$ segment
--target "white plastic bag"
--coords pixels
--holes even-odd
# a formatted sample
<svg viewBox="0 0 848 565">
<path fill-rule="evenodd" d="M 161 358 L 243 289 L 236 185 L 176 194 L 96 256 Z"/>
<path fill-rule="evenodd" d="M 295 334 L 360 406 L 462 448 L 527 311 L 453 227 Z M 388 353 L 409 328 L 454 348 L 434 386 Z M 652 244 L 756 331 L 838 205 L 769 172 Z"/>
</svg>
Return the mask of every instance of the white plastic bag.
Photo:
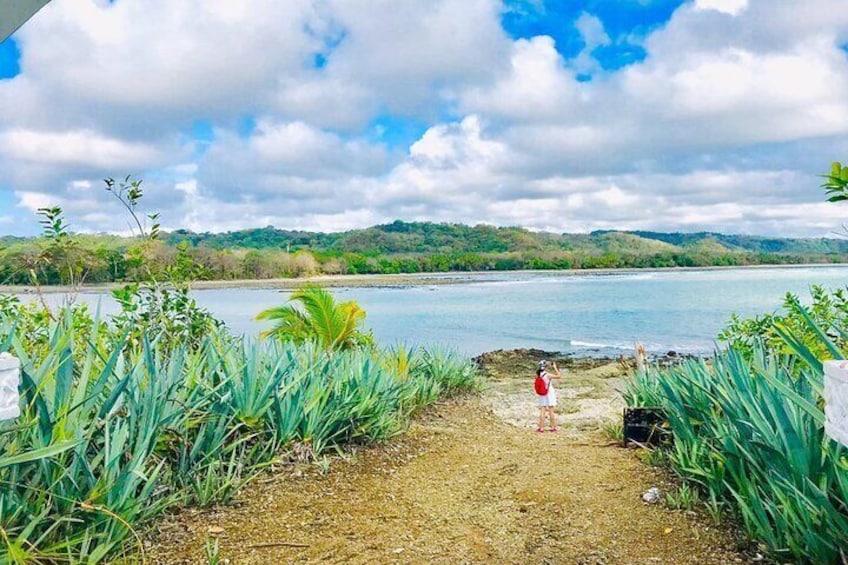
<svg viewBox="0 0 848 565">
<path fill-rule="evenodd" d="M 830 438 L 848 447 L 848 361 L 827 361 L 824 363 L 825 381 L 824 395 L 826 420 L 825 431 Z"/>
<path fill-rule="evenodd" d="M 13 356 L 7 353 L 0 353 L 0 420 L 4 420 L 17 418 L 20 414 L 19 397 L 20 373 L 20 361 Z"/>
</svg>

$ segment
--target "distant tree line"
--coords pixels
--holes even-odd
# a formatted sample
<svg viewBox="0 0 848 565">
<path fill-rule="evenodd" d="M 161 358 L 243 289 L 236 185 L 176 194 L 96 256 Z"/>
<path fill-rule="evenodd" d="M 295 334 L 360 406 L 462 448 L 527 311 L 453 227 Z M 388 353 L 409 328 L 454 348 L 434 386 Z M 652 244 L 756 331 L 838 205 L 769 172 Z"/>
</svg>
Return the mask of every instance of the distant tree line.
<svg viewBox="0 0 848 565">
<path fill-rule="evenodd" d="M 385 274 L 457 271 L 504 271 L 530 269 L 651 268 L 848 262 L 848 241 L 841 239 L 789 239 L 707 233 L 695 234 L 667 234 L 652 232 L 594 232 L 590 234 L 564 234 L 536 233 L 520 228 L 445 224 L 396 222 L 386 225 L 340 233 L 298 232 L 265 228 L 217 234 L 200 234 L 183 231 L 165 233 L 146 250 L 151 259 L 145 264 L 146 276 L 208 280 L 292 278 L 318 274 Z M 63 261 L 44 261 L 43 248 L 50 243 L 43 238 L 0 238 L 0 284 L 30 284 L 34 268 L 43 284 L 67 284 L 71 276 L 89 283 L 119 282 L 138 279 L 140 267 L 130 252 L 133 240 L 109 235 L 70 234 L 70 243 L 63 248 Z M 78 266 L 72 274 L 60 266 L 70 262 Z"/>
</svg>

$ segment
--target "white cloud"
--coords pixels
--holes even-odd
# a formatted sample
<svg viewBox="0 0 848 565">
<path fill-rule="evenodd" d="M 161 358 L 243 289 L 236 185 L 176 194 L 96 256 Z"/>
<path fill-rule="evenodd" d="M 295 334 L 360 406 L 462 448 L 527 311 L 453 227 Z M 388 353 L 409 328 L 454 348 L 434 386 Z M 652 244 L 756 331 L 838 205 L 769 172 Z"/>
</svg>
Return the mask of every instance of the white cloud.
<svg viewBox="0 0 848 565">
<path fill-rule="evenodd" d="M 279 171 L 301 170 L 305 174 L 313 173 L 317 176 L 347 174 L 360 170 L 364 173 L 375 173 L 383 169 L 385 155 L 381 148 L 359 141 L 345 141 L 337 136 L 317 129 L 302 122 L 280 124 L 267 121 L 262 121 L 258 124 L 256 134 L 250 139 L 251 151 L 259 161 Z"/>
<path fill-rule="evenodd" d="M 356 84 L 371 92 L 376 102 L 394 112 L 433 118 L 439 113 L 434 101 L 458 87 L 486 81 L 503 65 L 510 48 L 510 42 L 499 22 L 500 2 L 489 0 L 417 0 L 400 3 L 389 0 L 378 0 L 366 3 L 348 0 L 328 1 L 328 15 L 346 34 L 338 47 L 329 55 L 326 71 L 328 78 Z"/>
<path fill-rule="evenodd" d="M 276 77 L 299 71 L 308 55 L 319 48 L 319 41 L 307 35 L 303 25 L 316 16 L 307 1 L 277 2 L 266 0 L 245 4 L 191 1 L 177 3 L 158 0 L 151 2 L 123 1 L 107 5 L 89 0 L 70 0 L 49 5 L 16 36 L 22 48 L 22 74 L 1 89 L 18 100 L 12 111 L 0 111 L 0 120 L 23 121 L 31 125 L 95 122 L 103 129 L 119 130 L 132 135 L 144 135 L 143 128 L 159 131 L 203 117 L 232 117 L 261 107 L 276 87 Z"/>
<path fill-rule="evenodd" d="M 411 146 L 408 159 L 394 168 L 380 189 L 378 197 L 381 205 L 422 203 L 448 210 L 454 205 L 462 207 L 490 199 L 492 193 L 508 178 L 504 171 L 508 150 L 501 142 L 488 139 L 483 135 L 483 126 L 477 116 L 470 116 L 455 124 L 439 125 L 429 129 L 422 138 Z"/>
<path fill-rule="evenodd" d="M 494 84 L 475 85 L 460 94 L 460 106 L 463 111 L 471 113 L 484 113 L 495 117 L 524 122 L 542 121 L 567 119 L 579 96 L 578 84 L 572 72 L 566 69 L 552 39 L 547 36 L 540 36 L 529 40 L 520 39 L 513 44 L 509 67 Z"/>
<path fill-rule="evenodd" d="M 112 5 L 93 0 L 69 0 L 49 5 L 15 36 L 22 49 L 22 74 L 4 85 L 0 92 L 0 122 L 26 123 L 28 127 L 75 127 L 94 122 L 102 129 L 134 136 L 158 134 L 175 127 L 185 127 L 196 119 L 233 120 L 250 113 L 272 113 L 290 121 L 303 120 L 331 127 L 350 127 L 368 120 L 373 111 L 383 108 L 430 115 L 442 88 L 486 78 L 496 67 L 510 44 L 498 21 L 497 0 L 380 2 L 367 3 L 330 0 L 326 2 L 261 0 L 247 4 L 218 1 L 187 0 L 183 2 L 123 0 Z M 324 69 L 314 69 L 315 57 L 320 54 L 327 60 Z"/>
<path fill-rule="evenodd" d="M 346 195 L 345 187 L 357 184 L 357 179 L 379 176 L 387 166 L 388 155 L 384 148 L 359 139 L 346 139 L 300 122 L 277 122 L 266 118 L 259 121 L 252 135 L 246 138 L 224 130 L 216 132 L 216 140 L 199 163 L 200 167 L 195 177 L 200 184 L 198 190 L 208 197 L 227 201 L 264 202 L 276 200 L 283 202 L 289 214 L 309 212 L 312 204 L 319 210 L 326 206 L 343 207 L 356 202 Z"/>
<path fill-rule="evenodd" d="M 43 163 L 63 165 L 80 165 L 106 168 L 123 166 L 132 168 L 151 164 L 161 157 L 159 150 L 150 144 L 128 142 L 120 139 L 109 138 L 90 130 L 78 130 L 59 132 L 42 132 L 20 129 L 13 129 L 0 133 L 0 151 L 8 158 L 29 164 L 34 163 Z"/>
<path fill-rule="evenodd" d="M 696 128 L 700 136 L 691 136 L 685 130 L 681 136 L 668 127 L 668 135 L 678 143 L 700 144 L 760 142 L 769 142 L 848 133 L 848 99 L 838 93 L 848 86 L 848 67 L 844 53 L 830 40 L 812 39 L 785 51 L 763 54 L 732 47 L 708 53 L 694 53 L 683 60 L 666 63 L 665 59 L 654 59 L 645 64 L 627 69 L 623 75 L 623 94 L 629 98 L 641 101 L 648 118 L 661 122 L 674 122 Z"/>
<path fill-rule="evenodd" d="M 725 13 L 731 15 L 736 15 L 747 7 L 748 3 L 748 0 L 695 0 L 695 7 L 699 10 L 713 10 Z"/>
<path fill-rule="evenodd" d="M 584 47 L 571 64 L 579 73 L 593 73 L 601 70 L 599 63 L 593 58 L 593 51 L 600 46 L 610 45 L 611 41 L 604 28 L 604 26 L 600 19 L 593 15 L 583 12 L 578 18 L 574 24 L 578 31 L 584 43 Z"/>
<path fill-rule="evenodd" d="M 566 60 L 549 36 L 511 40 L 500 26 L 502 6 L 496 0 L 272 2 L 163 2 L 68 0 L 49 4 L 18 36 L 23 52 L 21 76 L 0 82 L 0 188 L 13 190 L 25 210 L 55 201 L 69 207 L 86 229 L 125 229 L 104 206 L 101 178 L 132 173 L 145 178 L 147 206 L 162 210 L 166 226 L 218 230 L 272 224 L 288 228 L 343 229 L 401 218 L 525 225 L 536 229 L 577 230 L 624 228 L 733 231 L 825 235 L 845 216 L 843 207 L 823 204 L 816 173 L 848 152 L 848 55 L 839 47 L 848 41 L 848 14 L 840 0 L 811 0 L 802 6 L 792 0 L 699 0 L 681 5 L 669 22 L 642 39 L 647 59 L 613 72 L 602 71 L 593 55 L 599 46 L 616 46 L 599 18 L 585 12 L 573 23 L 586 48 Z M 387 145 L 371 124 L 387 112 L 395 122 L 412 117 L 425 133 L 401 148 Z M 214 139 L 198 144 L 189 133 L 196 122 L 210 122 Z"/>
<path fill-rule="evenodd" d="M 57 204 L 55 197 L 45 193 L 20 191 L 15 193 L 19 200 L 19 206 L 35 213 L 38 209 L 48 207 L 54 205 L 61 205 L 66 203 L 64 202 L 58 202 Z"/>
</svg>

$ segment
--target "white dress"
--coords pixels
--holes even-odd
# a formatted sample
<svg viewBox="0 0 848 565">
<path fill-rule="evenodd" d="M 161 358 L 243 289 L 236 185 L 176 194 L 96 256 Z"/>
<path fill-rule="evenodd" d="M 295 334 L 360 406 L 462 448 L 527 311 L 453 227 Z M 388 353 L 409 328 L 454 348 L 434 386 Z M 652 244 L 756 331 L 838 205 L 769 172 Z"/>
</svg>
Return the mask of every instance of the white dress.
<svg viewBox="0 0 848 565">
<path fill-rule="evenodd" d="M 557 397 L 554 388 L 552 380 L 547 372 L 542 372 L 541 376 L 545 381 L 548 386 L 548 391 L 546 395 L 538 397 L 539 406 L 542 407 L 557 406 Z"/>
</svg>

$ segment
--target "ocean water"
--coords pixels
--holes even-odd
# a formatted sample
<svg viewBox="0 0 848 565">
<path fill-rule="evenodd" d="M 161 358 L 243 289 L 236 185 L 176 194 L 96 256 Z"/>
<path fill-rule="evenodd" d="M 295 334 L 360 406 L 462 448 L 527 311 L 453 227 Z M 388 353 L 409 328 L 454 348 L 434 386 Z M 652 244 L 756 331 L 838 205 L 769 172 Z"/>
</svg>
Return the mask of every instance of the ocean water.
<svg viewBox="0 0 848 565">
<path fill-rule="evenodd" d="M 422 286 L 332 289 L 338 300 L 356 300 L 367 312 L 366 324 L 381 343 L 442 344 L 471 355 L 494 349 L 528 347 L 585 355 L 613 355 L 632 350 L 634 342 L 641 341 L 649 351 L 705 353 L 713 349 L 715 337 L 734 312 L 746 316 L 779 310 L 784 295 L 788 290 L 808 299 L 811 283 L 831 288 L 845 288 L 848 283 L 848 266 L 751 268 L 745 269 L 622 272 L 613 274 L 530 272 L 449 275 L 457 284 Z M 269 325 L 253 320 L 258 311 L 285 302 L 289 292 L 259 288 L 232 288 L 194 291 L 197 300 L 239 333 L 255 334 Z M 81 299 L 100 307 L 105 314 L 114 311 L 115 305 L 107 295 L 83 294 Z"/>
</svg>

